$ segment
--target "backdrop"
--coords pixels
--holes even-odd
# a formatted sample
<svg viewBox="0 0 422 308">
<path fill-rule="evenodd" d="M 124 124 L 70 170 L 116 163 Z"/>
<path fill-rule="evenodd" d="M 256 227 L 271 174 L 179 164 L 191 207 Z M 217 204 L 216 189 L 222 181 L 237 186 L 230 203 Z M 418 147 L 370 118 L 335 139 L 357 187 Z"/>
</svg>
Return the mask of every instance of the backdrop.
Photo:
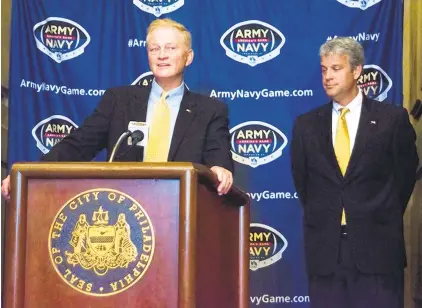
<svg viewBox="0 0 422 308">
<path fill-rule="evenodd" d="M 94 109 L 105 89 L 119 85 L 138 84 L 143 87 L 151 82 L 145 47 L 146 27 L 155 18 L 169 17 L 184 24 L 192 33 L 195 56 L 193 64 L 186 70 L 185 81 L 190 89 L 222 100 L 229 104 L 232 151 L 236 164 L 235 183 L 249 193 L 252 200 L 252 221 L 250 237 L 251 306 L 295 306 L 308 307 L 309 301 L 304 263 L 301 222 L 302 212 L 291 180 L 289 150 L 293 120 L 296 116 L 329 101 L 322 90 L 318 52 L 320 44 L 337 36 L 350 36 L 363 44 L 366 52 L 366 65 L 359 83 L 365 94 L 380 101 L 402 105 L 402 2 L 390 0 L 265 0 L 224 1 L 220 0 L 161 0 L 89 1 L 75 0 L 65 4 L 61 1 L 14 0 L 12 13 L 9 134 L 9 164 L 19 161 L 35 161 L 79 125 Z"/>
</svg>

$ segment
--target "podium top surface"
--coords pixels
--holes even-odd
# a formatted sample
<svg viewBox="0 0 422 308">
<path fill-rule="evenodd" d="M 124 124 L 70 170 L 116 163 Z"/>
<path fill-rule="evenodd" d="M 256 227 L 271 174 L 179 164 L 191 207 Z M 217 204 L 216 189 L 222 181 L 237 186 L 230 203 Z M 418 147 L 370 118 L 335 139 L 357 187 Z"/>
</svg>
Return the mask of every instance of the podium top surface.
<svg viewBox="0 0 422 308">
<path fill-rule="evenodd" d="M 149 178 L 162 179 L 183 179 L 189 177 L 196 176 L 200 182 L 205 182 L 212 187 L 217 187 L 218 183 L 216 175 L 206 166 L 199 164 L 184 162 L 147 163 L 141 162 L 40 162 L 25 162 L 23 163 L 17 163 L 12 166 L 11 173 L 12 179 L 20 175 L 29 178 L 57 179 L 62 178 L 90 178 L 94 177 L 109 178 L 116 178 L 139 179 Z M 233 185 L 231 190 L 228 194 L 231 198 L 235 198 L 238 204 L 249 204 L 249 197 L 242 190 Z"/>
</svg>

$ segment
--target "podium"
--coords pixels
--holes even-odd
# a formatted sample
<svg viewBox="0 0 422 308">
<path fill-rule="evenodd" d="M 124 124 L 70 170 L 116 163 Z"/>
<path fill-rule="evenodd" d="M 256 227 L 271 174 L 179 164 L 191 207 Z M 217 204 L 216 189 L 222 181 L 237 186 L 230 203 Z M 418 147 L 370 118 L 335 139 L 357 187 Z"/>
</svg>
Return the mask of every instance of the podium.
<svg viewBox="0 0 422 308">
<path fill-rule="evenodd" d="M 165 307 L 232 308 L 249 306 L 249 200 L 246 194 L 234 186 L 226 196 L 218 196 L 216 189 L 216 178 L 210 170 L 202 165 L 187 163 L 42 163 L 16 163 L 11 170 L 12 199 L 6 210 L 6 215 L 3 307 L 11 308 L 118 307 L 130 308 L 135 307 Z"/>
</svg>

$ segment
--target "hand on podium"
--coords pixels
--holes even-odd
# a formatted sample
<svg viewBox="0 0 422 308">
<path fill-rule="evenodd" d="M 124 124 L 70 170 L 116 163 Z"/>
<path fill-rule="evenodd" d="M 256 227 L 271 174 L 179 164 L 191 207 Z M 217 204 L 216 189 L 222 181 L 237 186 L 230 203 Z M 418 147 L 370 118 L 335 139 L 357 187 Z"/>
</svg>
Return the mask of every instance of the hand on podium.
<svg viewBox="0 0 422 308">
<path fill-rule="evenodd" d="M 220 195 L 227 194 L 230 190 L 231 187 L 233 183 L 233 180 L 232 173 L 226 169 L 222 167 L 216 166 L 214 166 L 210 168 L 212 172 L 216 175 L 219 183 L 217 190 L 219 194 Z M 6 200 L 10 200 L 10 189 L 11 191 L 10 182 L 10 175 L 8 175 L 2 182 L 1 189 L 2 195 Z"/>
<path fill-rule="evenodd" d="M 216 166 L 214 166 L 210 168 L 212 172 L 216 175 L 219 183 L 219 185 L 217 189 L 219 195 L 227 194 L 230 190 L 231 187 L 233 183 L 233 180 L 232 173 L 228 170 L 222 167 Z"/>
<path fill-rule="evenodd" d="M 10 199 L 10 175 L 9 175 L 2 181 L 1 190 L 2 194 L 5 199 L 8 200 Z"/>
</svg>

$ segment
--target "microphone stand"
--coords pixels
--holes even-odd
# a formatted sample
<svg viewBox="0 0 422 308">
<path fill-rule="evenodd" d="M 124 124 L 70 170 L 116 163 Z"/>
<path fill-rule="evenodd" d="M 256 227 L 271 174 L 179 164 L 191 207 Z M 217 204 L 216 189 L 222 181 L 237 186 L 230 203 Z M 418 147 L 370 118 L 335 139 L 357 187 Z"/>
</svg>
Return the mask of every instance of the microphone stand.
<svg viewBox="0 0 422 308">
<path fill-rule="evenodd" d="M 113 148 L 112 153 L 108 162 L 112 162 L 114 158 L 116 150 L 120 146 L 121 142 L 129 136 L 130 136 L 132 132 L 128 130 L 129 131 L 126 131 L 122 134 L 121 135 Z"/>
<path fill-rule="evenodd" d="M 133 132 L 128 130 L 121 135 L 116 143 L 116 144 L 113 149 L 112 153 L 110 157 L 109 162 L 112 162 L 115 156 L 116 152 L 122 141 L 126 138 L 130 136 L 132 136 L 132 146 L 130 147 L 125 151 L 116 157 L 120 157 L 124 155 L 137 145 L 136 144 L 144 139 L 144 134 L 142 131 L 138 130 L 133 131 Z"/>
</svg>

